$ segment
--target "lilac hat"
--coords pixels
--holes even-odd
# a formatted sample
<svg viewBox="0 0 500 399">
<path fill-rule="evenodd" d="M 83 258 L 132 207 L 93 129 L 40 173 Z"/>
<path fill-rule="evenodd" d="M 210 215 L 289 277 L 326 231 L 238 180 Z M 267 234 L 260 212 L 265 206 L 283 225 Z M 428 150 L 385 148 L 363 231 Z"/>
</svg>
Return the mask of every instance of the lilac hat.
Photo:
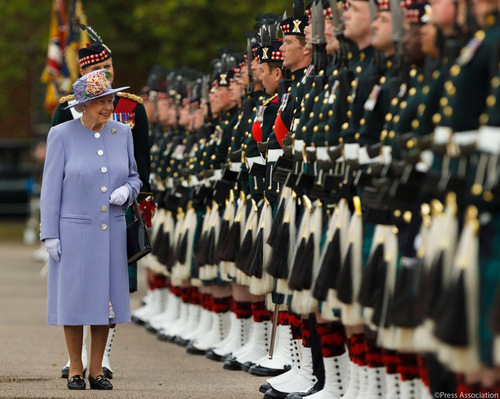
<svg viewBox="0 0 500 399">
<path fill-rule="evenodd" d="M 76 102 L 65 108 L 66 109 L 82 104 L 94 99 L 118 92 L 119 91 L 129 88 L 131 86 L 127 86 L 114 89 L 111 87 L 111 83 L 109 79 L 110 73 L 105 69 L 100 69 L 102 70 L 93 71 L 79 78 L 72 86 Z"/>
</svg>

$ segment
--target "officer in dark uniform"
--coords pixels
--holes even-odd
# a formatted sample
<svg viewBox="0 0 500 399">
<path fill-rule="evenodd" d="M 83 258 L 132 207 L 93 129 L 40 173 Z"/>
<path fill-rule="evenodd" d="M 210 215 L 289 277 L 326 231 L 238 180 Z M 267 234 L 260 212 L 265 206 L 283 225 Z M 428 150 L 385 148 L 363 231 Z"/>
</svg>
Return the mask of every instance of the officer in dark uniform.
<svg viewBox="0 0 500 399">
<path fill-rule="evenodd" d="M 308 18 L 303 14 L 293 16 L 284 20 L 280 23 L 280 27 L 283 34 L 283 45 L 279 48 L 283 55 L 283 67 L 291 71 L 291 85 L 288 91 L 282 95 L 278 112 L 275 124 L 275 134 L 279 144 L 282 145 L 283 140 L 290 131 L 294 131 L 294 127 L 295 120 L 299 121 L 300 115 L 300 109 L 304 93 L 301 88 L 306 71 L 311 62 L 312 54 L 311 50 L 306 48 L 305 35 L 304 31 L 308 23 Z"/>
</svg>

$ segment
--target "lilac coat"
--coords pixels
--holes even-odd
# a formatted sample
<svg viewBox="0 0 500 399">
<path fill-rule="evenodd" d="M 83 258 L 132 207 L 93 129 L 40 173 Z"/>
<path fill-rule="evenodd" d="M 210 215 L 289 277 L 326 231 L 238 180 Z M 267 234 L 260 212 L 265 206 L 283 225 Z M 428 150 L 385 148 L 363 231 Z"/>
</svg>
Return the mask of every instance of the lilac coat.
<svg viewBox="0 0 500 399">
<path fill-rule="evenodd" d="M 81 123 L 79 118 L 51 128 L 47 140 L 47 150 L 43 176 L 41 196 L 41 240 L 58 237 L 61 241 L 61 254 L 59 263 L 49 258 L 47 316 L 49 325 L 105 325 L 109 323 L 122 323 L 130 321 L 129 289 L 126 244 L 125 206 L 109 205 L 109 198 L 113 190 L 126 184 L 134 197 L 138 194 L 141 184 L 134 159 L 132 134 L 128 125 L 110 120 L 99 133 L 88 130 Z M 116 318 L 108 319 L 108 300 L 112 303 Z"/>
</svg>

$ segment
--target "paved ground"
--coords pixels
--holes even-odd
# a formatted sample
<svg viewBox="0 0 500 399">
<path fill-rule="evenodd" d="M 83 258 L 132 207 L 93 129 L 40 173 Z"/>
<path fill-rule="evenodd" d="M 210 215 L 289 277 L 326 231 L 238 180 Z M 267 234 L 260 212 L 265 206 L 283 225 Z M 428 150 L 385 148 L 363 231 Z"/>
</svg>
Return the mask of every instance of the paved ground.
<svg viewBox="0 0 500 399">
<path fill-rule="evenodd" d="M 0 247 L 0 398 L 58 398 L 89 397 L 90 392 L 68 391 L 65 380 L 60 378 L 60 370 L 67 360 L 62 327 L 48 326 L 45 321 L 46 303 L 46 279 L 40 275 L 41 264 L 30 259 L 34 248 L 23 245 L 19 240 L 2 240 Z M 118 326 L 111 360 L 115 375 L 113 382 L 115 389 L 106 393 L 93 391 L 92 397 L 119 398 L 171 398 L 186 399 L 263 398 L 257 389 L 266 379 L 249 375 L 241 371 L 234 372 L 223 370 L 221 364 L 201 357 L 186 354 L 185 349 L 170 343 L 161 342 L 143 328 L 132 324 Z M 139 307 L 139 301 L 145 292 L 140 273 L 139 291 L 131 296 L 132 309 Z"/>
</svg>

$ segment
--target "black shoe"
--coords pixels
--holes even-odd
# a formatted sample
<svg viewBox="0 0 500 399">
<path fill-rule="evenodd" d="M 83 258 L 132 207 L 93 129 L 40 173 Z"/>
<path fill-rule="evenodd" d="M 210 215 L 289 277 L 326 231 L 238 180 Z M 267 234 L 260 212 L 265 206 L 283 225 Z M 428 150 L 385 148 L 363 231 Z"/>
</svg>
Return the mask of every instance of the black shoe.
<svg viewBox="0 0 500 399">
<path fill-rule="evenodd" d="M 191 341 L 181 338 L 183 337 L 177 336 L 174 340 L 173 342 L 178 345 L 184 347 L 186 347 L 189 343 Z"/>
<path fill-rule="evenodd" d="M 255 363 L 248 361 L 249 362 L 245 362 L 241 367 L 242 370 L 246 372 L 249 372 L 250 368 L 255 365 Z"/>
<path fill-rule="evenodd" d="M 85 390 L 86 386 L 85 380 L 84 380 L 82 375 L 75 375 L 68 379 L 67 385 L 68 389 L 75 390 Z"/>
<path fill-rule="evenodd" d="M 207 358 L 216 361 L 222 361 L 223 359 L 223 357 L 217 354 L 211 349 L 207 351 L 205 355 Z"/>
<path fill-rule="evenodd" d="M 207 350 L 203 350 L 196 348 L 191 342 L 187 347 L 187 353 L 197 355 L 205 355 L 206 351 Z"/>
<path fill-rule="evenodd" d="M 64 367 L 61 371 L 61 378 L 68 379 L 69 375 L 69 367 Z M 85 379 L 86 373 L 86 369 L 84 369 L 83 372 L 83 376 Z"/>
<path fill-rule="evenodd" d="M 113 372 L 109 369 L 107 367 L 103 367 L 103 373 L 106 378 L 111 379 L 113 378 Z"/>
<path fill-rule="evenodd" d="M 156 335 L 158 340 L 163 341 L 167 341 L 168 339 L 167 340 L 168 336 L 165 333 L 163 329 L 162 329 L 158 331 Z"/>
<path fill-rule="evenodd" d="M 90 387 L 91 389 L 102 390 L 112 390 L 113 386 L 109 380 L 103 375 L 98 375 L 95 379 L 91 376 L 89 374 L 89 379 Z"/>
<path fill-rule="evenodd" d="M 275 388 L 270 388 L 269 390 L 265 392 L 264 399 L 285 399 L 289 394 L 290 393 L 286 393 L 273 389 Z"/>
<path fill-rule="evenodd" d="M 286 365 L 284 369 L 276 369 L 268 368 L 257 365 L 254 365 L 249 368 L 248 372 L 253 375 L 260 376 L 267 376 L 265 377 L 277 376 L 287 371 L 292 367 Z"/>
<path fill-rule="evenodd" d="M 242 364 L 238 362 L 235 358 L 231 357 L 229 358 L 227 358 L 224 362 L 223 368 L 226 370 L 242 371 Z"/>
<path fill-rule="evenodd" d="M 323 385 L 317 382 L 315 385 L 306 392 L 297 392 L 291 393 L 286 396 L 286 399 L 301 399 L 303 398 L 321 391 L 323 389 Z"/>
<path fill-rule="evenodd" d="M 153 327 L 148 321 L 145 325 L 146 330 L 155 334 L 158 332 L 158 331 L 159 330 L 154 327 Z"/>
<path fill-rule="evenodd" d="M 271 384 L 267 383 L 263 383 L 265 384 L 260 385 L 259 390 L 259 392 L 264 393 L 266 393 L 269 389 L 273 389 L 272 388 Z"/>
</svg>

